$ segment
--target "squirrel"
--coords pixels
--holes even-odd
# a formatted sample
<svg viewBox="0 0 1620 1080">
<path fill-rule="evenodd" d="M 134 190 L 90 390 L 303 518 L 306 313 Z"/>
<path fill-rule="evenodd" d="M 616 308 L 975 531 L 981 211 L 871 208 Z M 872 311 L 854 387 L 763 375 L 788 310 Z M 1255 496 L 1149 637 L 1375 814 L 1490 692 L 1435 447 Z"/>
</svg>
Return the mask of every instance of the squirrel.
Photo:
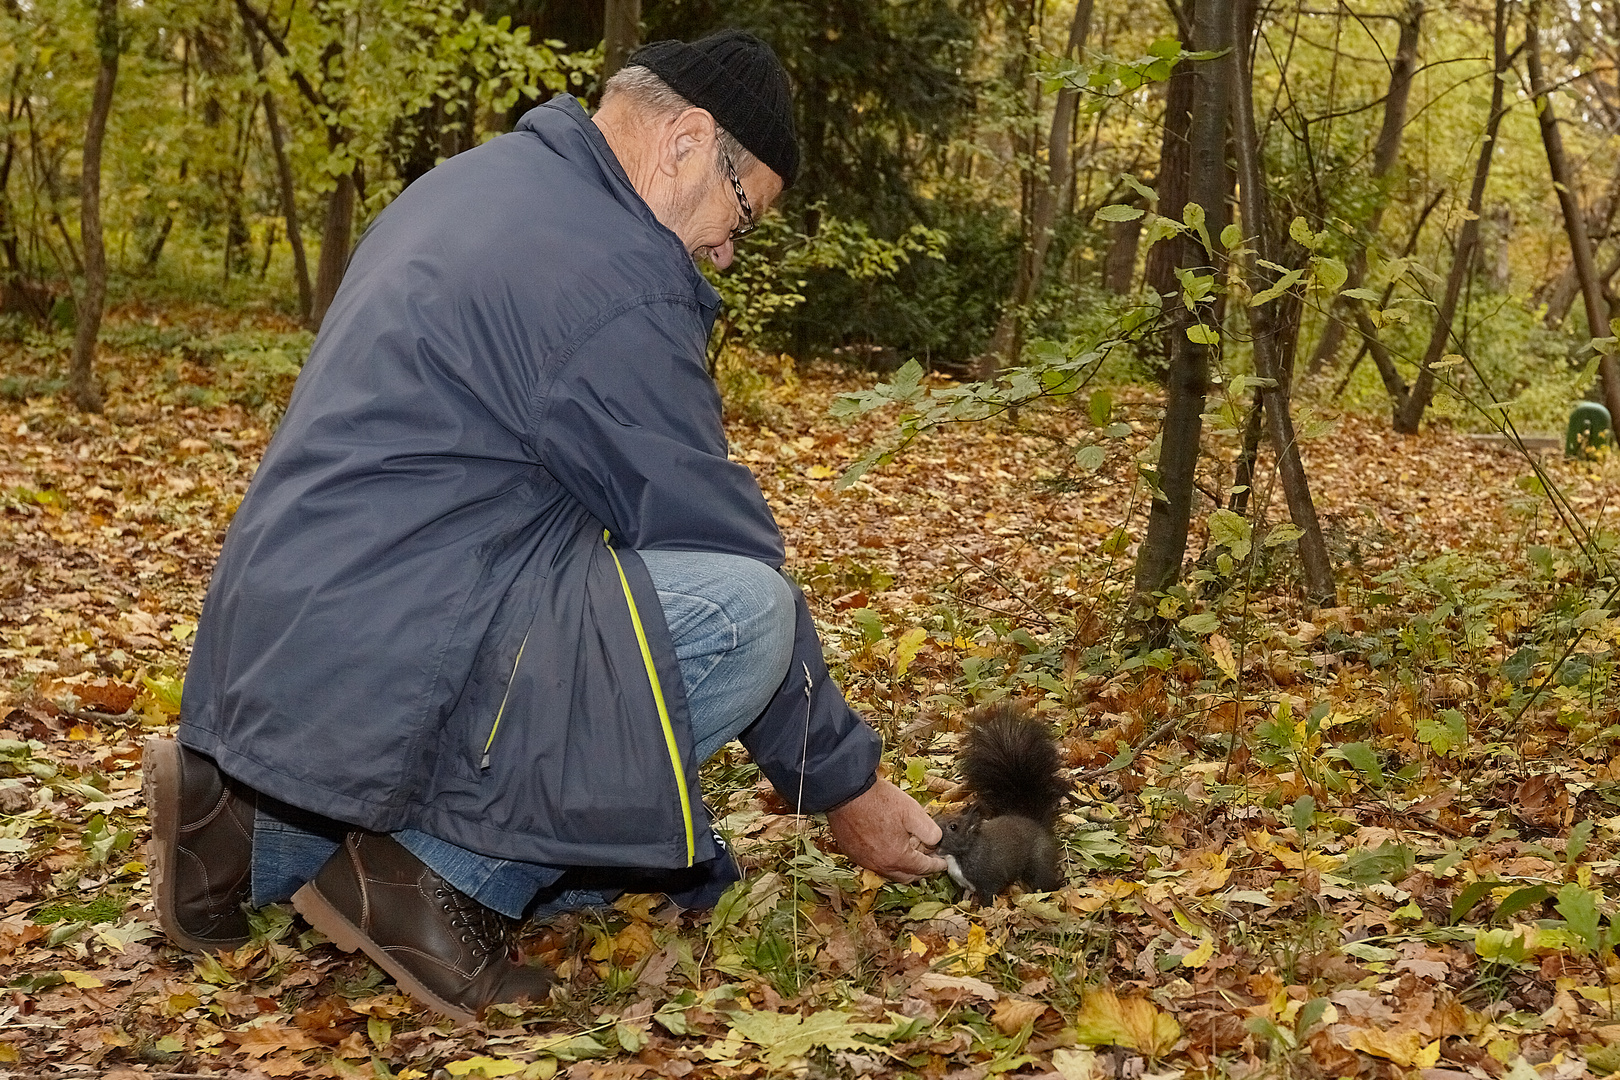
<svg viewBox="0 0 1620 1080">
<path fill-rule="evenodd" d="M 966 810 L 936 817 L 943 834 L 936 851 L 945 858 L 950 876 L 981 903 L 987 903 L 1016 883 L 1038 892 L 1058 889 L 1064 880 L 1059 869 L 1059 847 L 1054 828 L 1060 806 L 1072 785 L 1062 777 L 1058 746 L 1049 729 L 1020 705 L 1002 702 L 976 710 L 959 753 L 959 768 L 973 801 Z"/>
</svg>

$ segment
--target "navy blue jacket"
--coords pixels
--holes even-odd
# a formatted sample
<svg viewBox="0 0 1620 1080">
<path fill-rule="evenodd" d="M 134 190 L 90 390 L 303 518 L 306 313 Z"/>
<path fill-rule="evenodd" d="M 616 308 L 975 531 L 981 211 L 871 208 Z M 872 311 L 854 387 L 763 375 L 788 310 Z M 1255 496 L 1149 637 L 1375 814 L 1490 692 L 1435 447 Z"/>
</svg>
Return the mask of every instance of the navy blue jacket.
<svg viewBox="0 0 1620 1080">
<path fill-rule="evenodd" d="M 447 161 L 411 185 L 377 219 L 358 247 L 271 444 L 231 525 L 205 601 L 184 690 L 180 738 L 249 786 L 300 807 L 379 832 L 412 827 L 484 854 L 556 865 L 683 868 L 717 857 L 701 798 L 682 682 L 661 609 L 637 550 L 723 551 L 781 567 L 784 545 L 754 477 L 728 458 L 718 396 L 704 364 L 718 298 L 677 237 L 654 218 L 592 122 L 570 96 L 526 114 L 515 131 Z M 830 681 L 802 594 L 789 677 L 742 741 L 781 794 L 807 813 L 839 804 L 872 784 L 880 743 Z"/>
</svg>

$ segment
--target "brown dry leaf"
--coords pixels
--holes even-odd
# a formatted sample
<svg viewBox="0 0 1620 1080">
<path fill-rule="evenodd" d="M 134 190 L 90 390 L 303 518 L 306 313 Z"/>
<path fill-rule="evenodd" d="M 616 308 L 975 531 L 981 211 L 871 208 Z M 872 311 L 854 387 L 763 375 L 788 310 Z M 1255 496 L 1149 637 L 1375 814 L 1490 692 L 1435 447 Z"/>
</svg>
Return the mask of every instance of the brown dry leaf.
<svg viewBox="0 0 1620 1080">
<path fill-rule="evenodd" d="M 1184 1032 L 1191 1045 L 1212 1055 L 1234 1052 L 1242 1048 L 1251 1037 L 1242 1014 L 1229 1008 L 1225 1009 L 1204 1009 L 1189 1015 L 1184 1014 Z"/>
<path fill-rule="evenodd" d="M 637 984 L 648 987 L 655 987 L 663 985 L 679 961 L 680 951 L 677 945 L 673 943 L 648 957 L 637 976 Z"/>
<path fill-rule="evenodd" d="M 36 896 L 49 883 L 51 875 L 41 870 L 25 869 L 0 874 L 0 904 L 8 904 L 20 898 Z"/>
<path fill-rule="evenodd" d="M 1032 1024 L 1048 1010 L 1047 1003 L 1023 998 L 1005 997 L 994 1008 L 991 1019 L 994 1026 L 1004 1035 L 1013 1035 L 1027 1025 Z"/>
<path fill-rule="evenodd" d="M 45 697 L 56 698 L 70 693 L 79 700 L 81 708 L 103 713 L 115 715 L 124 713 L 132 707 L 138 695 L 138 690 L 135 686 L 106 677 L 81 674 L 66 679 L 45 681 L 39 690 Z"/>
<path fill-rule="evenodd" d="M 1306 1041 L 1312 1058 L 1325 1076 L 1357 1076 L 1364 1072 L 1362 1059 L 1352 1050 L 1335 1040 L 1329 1029 L 1323 1028 L 1311 1034 Z"/>
<path fill-rule="evenodd" d="M 224 1038 L 250 1057 L 259 1058 L 282 1051 L 299 1051 L 322 1048 L 327 1045 L 300 1028 L 288 1026 L 279 1022 L 273 1022 L 242 1030 L 224 1032 Z"/>
<path fill-rule="evenodd" d="M 1178 890 L 1193 896 L 1208 894 L 1225 888 L 1233 875 L 1228 866 L 1227 855 L 1225 849 L 1202 849 L 1190 852 L 1177 861 L 1176 867 L 1188 871 L 1175 882 Z"/>
<path fill-rule="evenodd" d="M 1539 828 L 1554 829 L 1561 825 L 1569 803 L 1569 795 L 1564 783 L 1559 777 L 1547 774 L 1530 777 L 1518 784 L 1513 794 L 1511 805 L 1514 815 L 1526 824 Z"/>
<path fill-rule="evenodd" d="M 912 983 L 913 990 L 926 992 L 937 998 L 955 1000 L 974 997 L 993 1002 L 1000 998 L 1000 993 L 988 983 L 982 980 L 966 976 L 955 976 L 937 972 L 925 972 Z"/>
<path fill-rule="evenodd" d="M 843 923 L 835 923 L 826 930 L 826 940 L 819 956 L 831 965 L 832 969 L 842 974 L 846 974 L 854 971 L 860 966 L 860 954 L 855 940 Z"/>
</svg>

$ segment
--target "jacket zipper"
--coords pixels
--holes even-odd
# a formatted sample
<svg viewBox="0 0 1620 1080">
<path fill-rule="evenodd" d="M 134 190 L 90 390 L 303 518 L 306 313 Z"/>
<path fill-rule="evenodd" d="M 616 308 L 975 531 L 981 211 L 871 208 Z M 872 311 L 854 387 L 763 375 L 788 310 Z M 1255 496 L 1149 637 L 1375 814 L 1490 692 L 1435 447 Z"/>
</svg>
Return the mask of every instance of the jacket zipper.
<svg viewBox="0 0 1620 1080">
<path fill-rule="evenodd" d="M 695 863 L 695 837 L 690 797 L 680 757 L 678 744 L 658 677 L 655 663 L 639 612 L 621 562 L 611 543 L 610 531 L 603 529 L 603 540 L 614 561 L 625 597 L 658 714 L 677 787 L 683 818 L 687 850 L 687 866 Z"/>
<path fill-rule="evenodd" d="M 521 659 L 528 637 L 527 630 L 515 659 L 510 677 L 493 725 L 483 750 L 480 766 L 480 770 L 487 771 L 491 765 L 491 749 L 506 708 Z"/>
</svg>

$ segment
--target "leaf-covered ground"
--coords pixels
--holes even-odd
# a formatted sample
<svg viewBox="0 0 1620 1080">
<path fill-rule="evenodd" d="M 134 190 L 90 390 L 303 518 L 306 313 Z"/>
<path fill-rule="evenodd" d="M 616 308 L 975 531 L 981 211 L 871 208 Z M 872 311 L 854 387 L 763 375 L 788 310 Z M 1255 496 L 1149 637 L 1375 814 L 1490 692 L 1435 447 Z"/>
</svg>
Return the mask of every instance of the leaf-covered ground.
<svg viewBox="0 0 1620 1080">
<path fill-rule="evenodd" d="M 338 952 L 281 908 L 263 913 L 261 940 L 232 955 L 200 959 L 169 948 L 151 924 L 138 764 L 142 739 L 169 731 L 209 569 L 307 340 L 265 318 L 239 325 L 204 311 L 181 323 L 130 311 L 110 331 L 115 382 L 105 416 L 81 416 L 45 392 L 60 342 L 28 338 L 0 350 L 0 769 L 0 1074 L 82 1076 L 761 1076 L 1212 1075 L 1575 1077 L 1620 1068 L 1614 881 L 1620 814 L 1609 496 L 1617 468 L 1547 459 L 1539 479 L 1526 460 L 1443 430 L 1402 440 L 1381 419 L 1345 416 L 1307 446 L 1307 462 L 1340 576 L 1340 607 L 1307 612 L 1298 601 L 1288 547 L 1262 542 L 1284 513 L 1262 470 L 1252 537 L 1199 524 L 1192 546 L 1198 581 L 1160 606 L 1175 630 L 1157 649 L 1133 641 L 1123 613 L 1134 543 L 1147 513 L 1134 462 L 1155 426 L 1150 390 L 1115 387 L 1106 422 L 1131 424 L 1095 473 L 1074 467 L 1074 446 L 1097 440 L 1089 403 L 1046 405 L 934 437 L 840 493 L 834 483 L 894 419 L 830 420 L 832 398 L 873 380 L 815 367 L 795 379 L 729 378 L 733 451 L 762 478 L 848 694 L 886 735 L 891 775 L 926 800 L 949 792 L 963 710 L 976 701 L 1021 697 L 1059 729 L 1080 796 L 1063 820 L 1065 889 L 970 907 L 944 877 L 911 888 L 885 884 L 833 854 L 819 825 L 785 815 L 738 750 L 709 766 L 709 795 L 752 873 L 715 913 L 683 914 L 648 896 L 532 929 L 528 949 L 560 974 L 563 988 L 543 1008 L 492 1012 L 481 1027 L 457 1027 L 417 1008 L 364 960 Z M 1234 445 L 1215 434 L 1202 481 L 1207 497 L 1225 497 Z"/>
</svg>

